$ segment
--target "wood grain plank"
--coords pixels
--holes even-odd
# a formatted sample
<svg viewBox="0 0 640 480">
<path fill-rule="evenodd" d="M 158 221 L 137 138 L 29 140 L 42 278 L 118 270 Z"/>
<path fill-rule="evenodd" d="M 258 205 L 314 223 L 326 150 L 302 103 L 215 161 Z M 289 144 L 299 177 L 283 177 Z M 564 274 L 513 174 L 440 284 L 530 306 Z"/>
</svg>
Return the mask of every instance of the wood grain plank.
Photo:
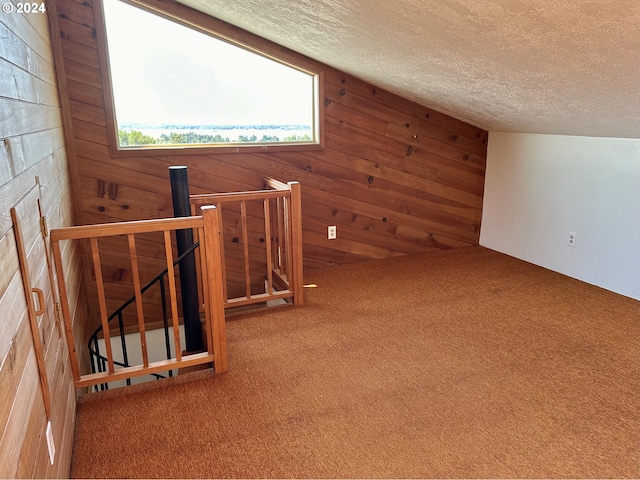
<svg viewBox="0 0 640 480">
<path fill-rule="evenodd" d="M 58 17 L 88 27 L 95 27 L 93 11 L 91 4 L 80 3 L 68 1 L 68 2 L 56 2 Z"/>
<path fill-rule="evenodd" d="M 98 69 L 100 68 L 97 51 L 97 46 L 88 46 L 84 44 L 72 41 L 62 37 L 61 42 L 64 53 L 74 60 L 74 61 L 93 68 Z"/>
<path fill-rule="evenodd" d="M 377 103 L 405 113 L 410 118 L 423 118 L 437 125 L 446 125 L 454 131 L 457 131 L 470 138 L 474 138 L 479 142 L 483 142 L 487 135 L 487 132 L 478 127 L 472 125 L 435 110 L 400 97 L 366 82 L 332 68 L 326 68 L 324 71 L 325 82 L 336 85 L 340 85 L 364 97 L 373 98 Z M 400 125 L 407 122 L 399 122 Z"/>
<path fill-rule="evenodd" d="M 0 299 L 0 311 L 4 312 L 26 312 L 27 308 L 20 272 L 17 271 L 4 294 Z M 16 315 L 7 315 L 0 324 L 0 359 L 5 359 L 11 348 L 15 332 L 17 331 L 20 322 L 22 318 L 22 313 Z"/>
<path fill-rule="evenodd" d="M 0 96 L 0 129 L 3 133 L 3 138 L 7 138 L 29 133 L 61 127 L 62 125 L 59 108 L 45 105 L 33 104 L 17 100 L 2 98 Z"/>
<path fill-rule="evenodd" d="M 87 25 L 59 16 L 58 21 L 60 37 L 68 41 L 75 42 L 90 47 L 97 48 L 96 35 L 95 29 L 92 25 Z"/>
<path fill-rule="evenodd" d="M 76 81 L 78 82 L 94 88 L 102 89 L 102 82 L 99 70 L 83 64 L 65 56 L 64 61 L 64 69 L 67 80 Z"/>
<path fill-rule="evenodd" d="M 15 478 L 21 450 L 24 444 L 28 423 L 24 420 L 29 418 L 32 410 L 36 408 L 44 409 L 39 391 L 39 380 L 35 352 L 31 350 L 26 362 L 16 394 L 14 398 L 10 414 L 2 429 L 3 431 L 0 441 L 0 478 Z"/>
<path fill-rule="evenodd" d="M 59 98 L 57 88 L 53 85 L 42 80 L 36 76 L 20 67 L 11 63 L 4 58 L 0 58 L 0 97 L 15 99 L 31 103 L 41 104 L 59 107 Z"/>
<path fill-rule="evenodd" d="M 104 108 L 104 98 L 102 89 L 73 80 L 69 80 L 67 83 L 67 90 L 69 99 L 72 99 L 87 104 Z"/>
<path fill-rule="evenodd" d="M 48 84 L 55 85 L 55 73 L 52 60 L 50 57 L 51 47 L 26 20 L 23 15 L 13 14 L 8 14 L 1 17 L 0 28 L 0 36 L 3 40 L 0 44 L 0 58 L 3 58 L 27 71 Z"/>
</svg>

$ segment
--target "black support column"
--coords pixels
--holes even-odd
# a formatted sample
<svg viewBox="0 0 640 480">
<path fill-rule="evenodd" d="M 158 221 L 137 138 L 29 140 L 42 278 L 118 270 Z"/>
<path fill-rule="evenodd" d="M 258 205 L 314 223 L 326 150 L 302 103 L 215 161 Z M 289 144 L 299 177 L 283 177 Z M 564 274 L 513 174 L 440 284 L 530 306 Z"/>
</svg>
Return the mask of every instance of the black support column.
<svg viewBox="0 0 640 480">
<path fill-rule="evenodd" d="M 186 352 L 196 352 L 203 350 L 202 333 L 199 313 L 195 256 L 192 252 L 180 262 L 179 268 L 186 347 Z M 174 217 L 183 217 L 190 216 L 189 191 L 188 175 L 186 166 L 169 166 L 174 213 Z M 193 234 L 191 229 L 176 230 L 177 247 L 179 256 L 194 245 Z"/>
</svg>

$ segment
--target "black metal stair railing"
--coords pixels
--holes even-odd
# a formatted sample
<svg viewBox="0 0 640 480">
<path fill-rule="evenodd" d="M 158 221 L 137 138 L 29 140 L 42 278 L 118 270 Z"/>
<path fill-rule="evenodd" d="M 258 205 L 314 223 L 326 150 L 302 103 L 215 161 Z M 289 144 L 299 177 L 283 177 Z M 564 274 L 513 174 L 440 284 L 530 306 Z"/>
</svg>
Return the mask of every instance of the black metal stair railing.
<svg viewBox="0 0 640 480">
<path fill-rule="evenodd" d="M 142 294 L 148 290 L 158 282 L 160 287 L 165 343 L 166 358 L 171 360 L 171 342 L 169 333 L 168 314 L 166 298 L 165 282 L 164 280 L 169 270 L 165 269 L 140 289 Z M 98 338 L 103 329 L 101 324 L 89 338 L 88 345 L 92 373 L 107 372 L 107 357 L 101 354 L 99 344 Z M 123 358 L 122 362 L 114 360 L 113 363 L 118 366 L 125 368 L 130 366 L 128 359 L 125 331 L 124 330 L 123 311 L 130 305 L 136 301 L 135 295 L 124 303 L 107 318 L 109 323 L 116 318 L 118 319 L 118 327 L 120 336 Z M 199 242 L 196 242 L 173 262 L 173 266 L 176 266 L 199 246 Z M 108 384 L 104 383 L 99 385 L 95 385 L 96 391 L 108 389 Z M 156 373 L 151 374 L 158 379 L 167 377 L 164 375 Z M 131 381 L 129 377 L 126 380 L 127 385 L 131 385 Z M 168 370 L 168 376 L 172 377 L 172 371 Z"/>
</svg>

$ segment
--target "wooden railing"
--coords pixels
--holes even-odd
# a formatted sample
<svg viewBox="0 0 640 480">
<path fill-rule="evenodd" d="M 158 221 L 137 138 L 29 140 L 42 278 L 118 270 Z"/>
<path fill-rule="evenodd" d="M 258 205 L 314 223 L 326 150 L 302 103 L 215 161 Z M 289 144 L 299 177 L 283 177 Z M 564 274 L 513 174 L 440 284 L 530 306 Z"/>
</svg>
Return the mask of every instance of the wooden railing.
<svg viewBox="0 0 640 480">
<path fill-rule="evenodd" d="M 264 303 L 271 300 L 286 299 L 296 305 L 303 305 L 302 227 L 300 185 L 298 182 L 285 183 L 269 178 L 265 178 L 265 190 L 214 194 L 202 194 L 189 196 L 193 213 L 202 205 L 215 205 L 220 225 L 223 226 L 223 205 L 233 204 L 237 213 L 239 204 L 239 225 L 233 223 L 232 243 L 242 244 L 242 251 L 244 278 L 244 294 L 230 298 L 227 287 L 227 268 L 224 254 L 222 255 L 223 265 L 224 305 L 226 309 L 243 306 Z M 262 226 L 256 226 L 264 251 L 250 255 L 249 240 L 250 235 L 248 210 L 251 203 L 255 211 L 261 211 Z M 258 270 L 258 275 L 264 274 L 264 292 L 252 293 L 252 273 L 251 265 L 257 257 L 264 258 L 266 264 Z M 224 241 L 220 244 L 224 251 Z M 255 204 L 260 204 L 259 210 Z"/>
<path fill-rule="evenodd" d="M 81 226 L 51 230 L 51 237 L 57 274 L 61 305 L 69 348 L 69 353 L 76 387 L 85 387 L 184 367 L 213 362 L 215 373 L 227 371 L 228 367 L 223 298 L 221 227 L 216 206 L 200 206 L 199 216 Z M 67 241 L 77 241 L 89 239 L 91 256 L 96 282 L 97 295 L 107 360 L 107 371 L 85 375 L 81 375 L 72 327 L 73 319 L 70 311 L 61 253 L 61 243 Z M 116 369 L 112 349 L 98 239 L 113 236 L 127 236 L 136 303 L 137 317 L 143 364 Z M 151 233 L 162 232 L 167 266 L 175 358 L 150 363 L 145 332 L 145 317 L 143 303 L 141 299 L 141 285 L 136 248 L 136 235 Z M 207 351 L 183 356 L 180 344 L 177 291 L 174 272 L 171 232 L 180 229 L 195 229 L 200 239 L 200 258 Z"/>
</svg>

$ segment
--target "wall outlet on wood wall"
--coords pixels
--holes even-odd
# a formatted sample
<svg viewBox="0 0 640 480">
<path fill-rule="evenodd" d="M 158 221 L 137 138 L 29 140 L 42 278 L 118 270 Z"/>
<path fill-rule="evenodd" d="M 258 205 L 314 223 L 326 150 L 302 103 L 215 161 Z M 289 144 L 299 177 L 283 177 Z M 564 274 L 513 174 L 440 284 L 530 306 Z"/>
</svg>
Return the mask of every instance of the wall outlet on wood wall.
<svg viewBox="0 0 640 480">
<path fill-rule="evenodd" d="M 336 230 L 336 226 L 328 226 L 328 239 L 336 239 L 337 235 Z"/>
</svg>

